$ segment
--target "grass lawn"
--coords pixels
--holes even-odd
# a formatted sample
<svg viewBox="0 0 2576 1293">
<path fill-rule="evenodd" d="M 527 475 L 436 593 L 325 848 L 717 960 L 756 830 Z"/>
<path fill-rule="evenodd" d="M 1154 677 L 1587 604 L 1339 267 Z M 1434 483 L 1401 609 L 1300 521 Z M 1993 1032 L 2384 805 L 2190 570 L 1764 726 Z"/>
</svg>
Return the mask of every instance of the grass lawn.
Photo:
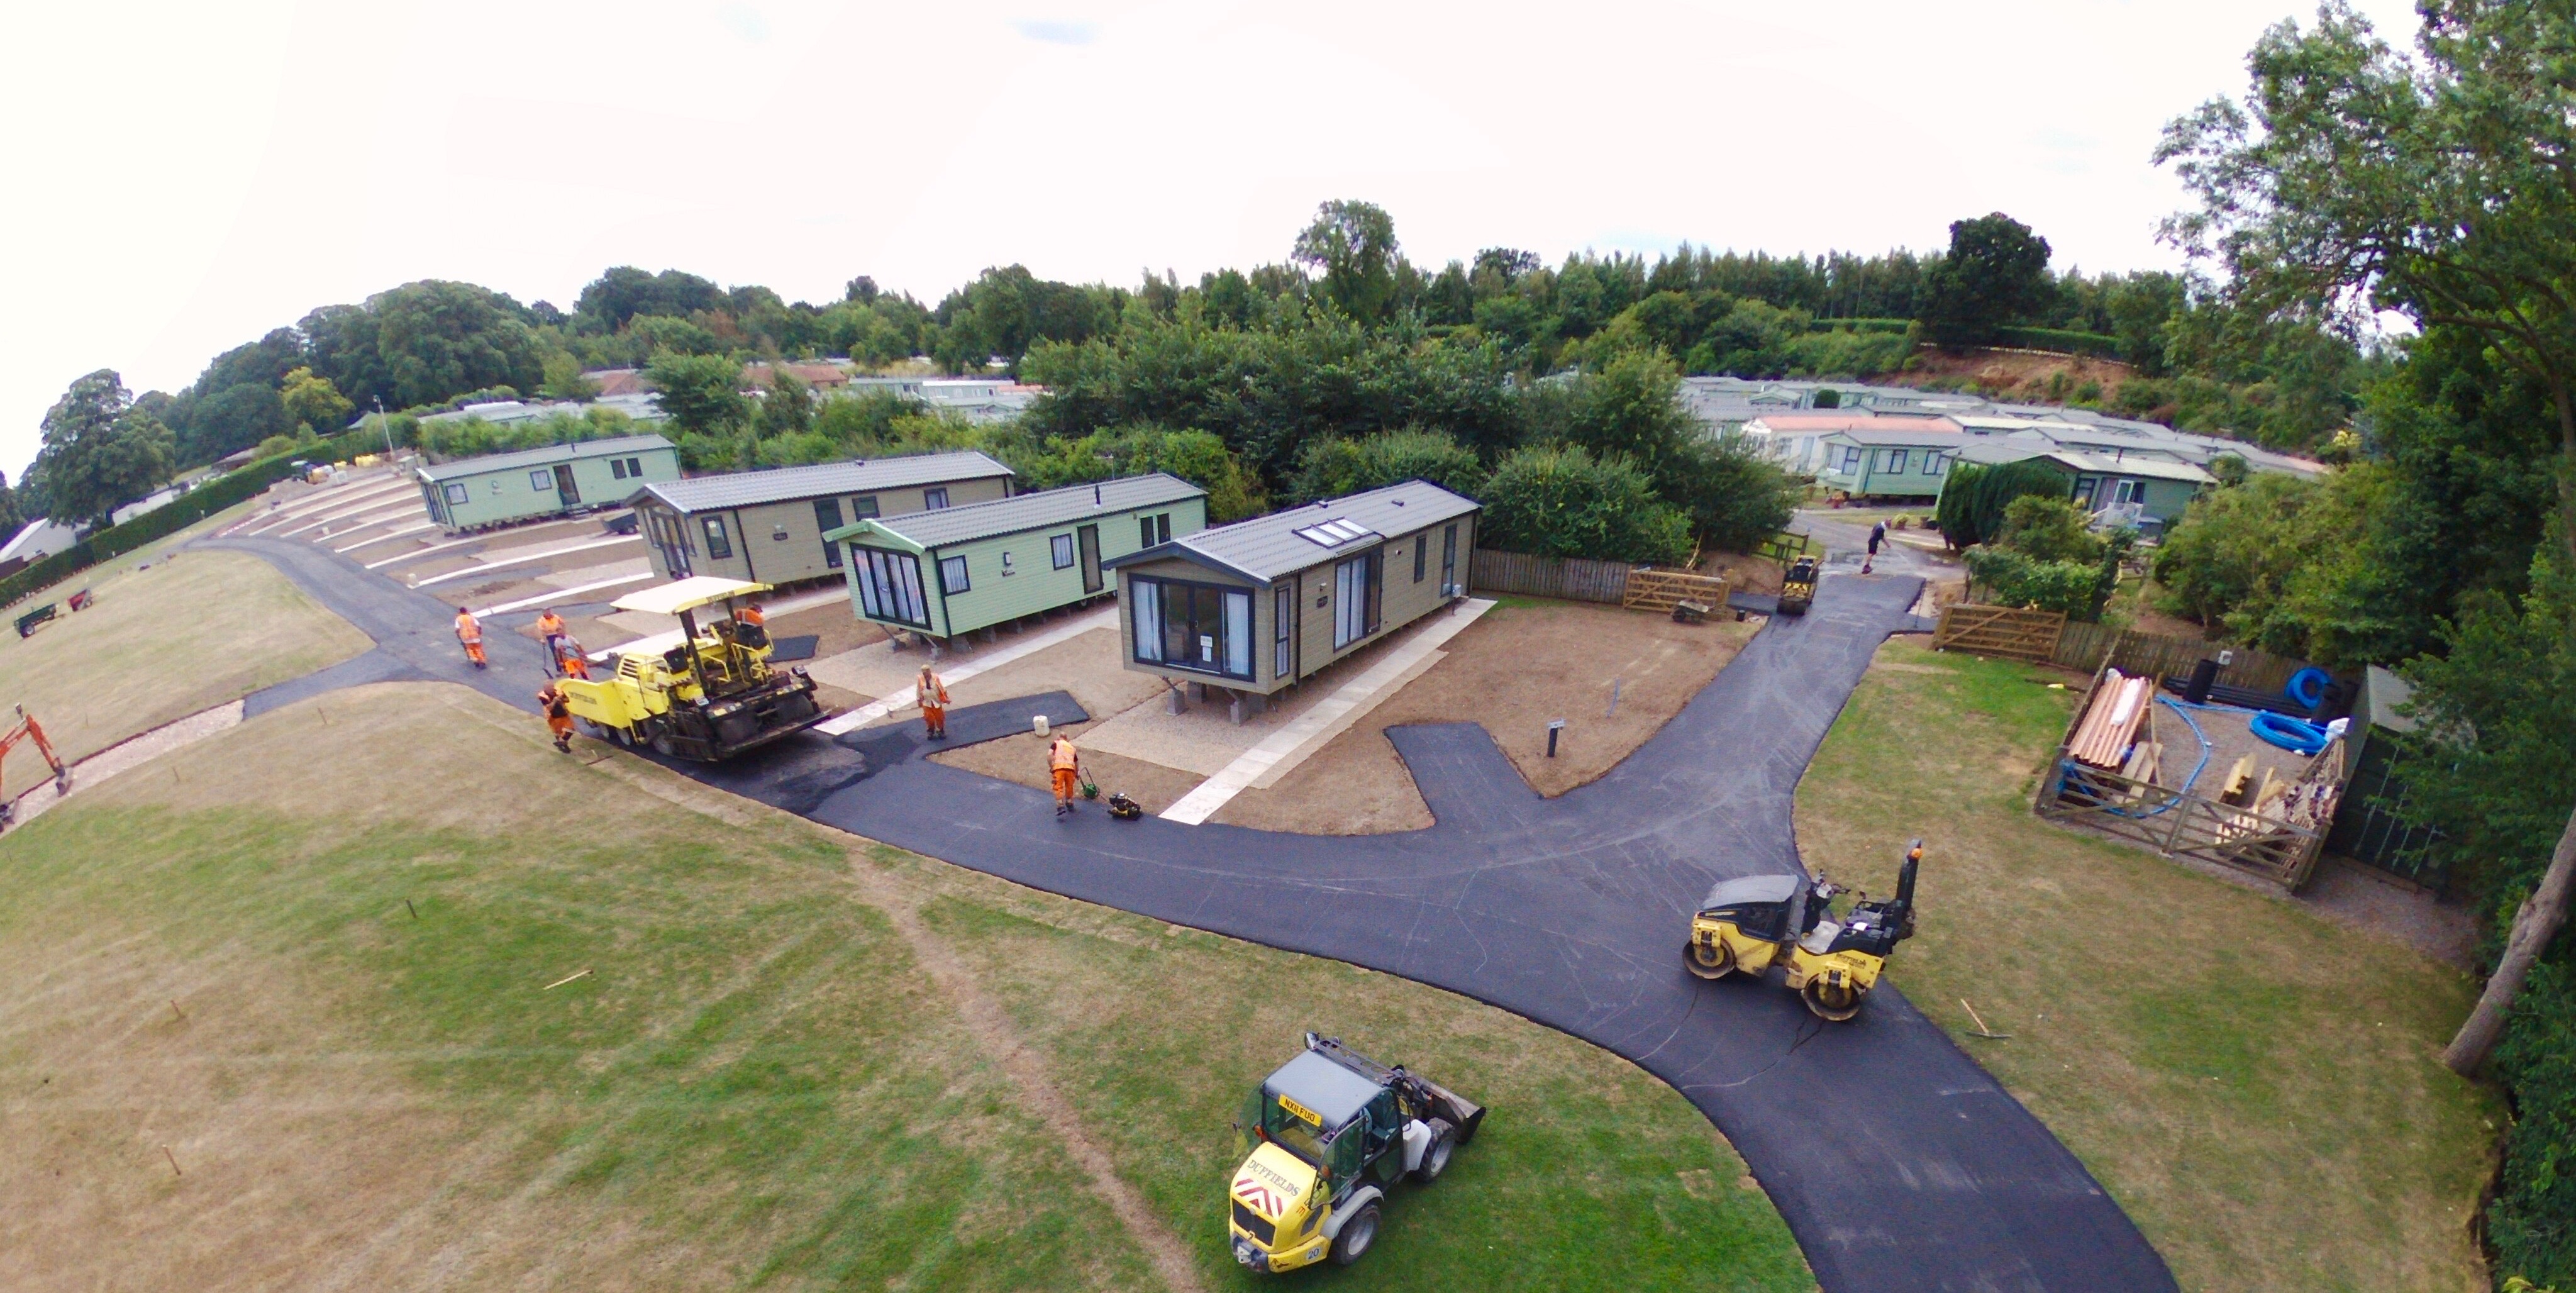
<svg viewBox="0 0 2576 1293">
<path fill-rule="evenodd" d="M 1809 864 L 1877 893 L 1889 888 L 1906 837 L 1926 837 L 1920 933 L 1892 961 L 1893 980 L 2049 1125 L 2098 1176 L 2192 1290 L 2485 1290 L 2485 1271 L 2469 1228 L 2490 1163 L 2500 1111 L 2488 1094 L 2442 1069 L 2437 1054 L 2473 1002 L 2477 986 L 2456 970 L 2316 918 L 2284 900 L 2189 870 L 2145 852 L 2042 823 L 2028 811 L 2038 772 L 2072 712 L 2072 693 L 2048 690 L 2037 669 L 1935 653 L 1901 641 L 1884 649 L 1799 788 L 1797 826 Z M 1964 998 L 2008 1041 L 1974 1039 Z"/>
<path fill-rule="evenodd" d="M 75 761 L 136 733 L 359 654 L 371 645 L 366 636 L 307 597 L 266 562 L 242 553 L 195 551 L 166 555 L 146 568 L 88 571 L 94 580 L 72 580 L 63 589 L 92 588 L 97 601 L 77 615 L 66 610 L 27 640 L 0 630 L 0 706 L 22 705 L 39 720 L 62 757 Z M 27 748 L 7 762 L 4 792 L 14 796 L 44 779 L 41 761 Z"/>
<path fill-rule="evenodd" d="M 458 687 L 378 686 L 267 714 L 86 791 L 0 843 L 0 1121 L 0 1285 L 12 1288 L 332 1286 L 1123 1288 L 1242 1284 L 1218 1239 L 1235 1103 L 1312 1026 L 1431 1073 L 1495 1108 L 1486 1132 L 1435 1188 L 1397 1194 L 1378 1250 L 1325 1282 L 1348 1287 L 1806 1289 L 1813 1283 L 1784 1226 L 1715 1131 L 1680 1097 L 1610 1054 L 1440 991 L 1061 900 L 833 833 L 616 757 L 595 768 L 551 751 L 535 721 Z M 1108 1188 L 1062 1145 L 1066 1126 L 1101 1152 Z"/>
</svg>

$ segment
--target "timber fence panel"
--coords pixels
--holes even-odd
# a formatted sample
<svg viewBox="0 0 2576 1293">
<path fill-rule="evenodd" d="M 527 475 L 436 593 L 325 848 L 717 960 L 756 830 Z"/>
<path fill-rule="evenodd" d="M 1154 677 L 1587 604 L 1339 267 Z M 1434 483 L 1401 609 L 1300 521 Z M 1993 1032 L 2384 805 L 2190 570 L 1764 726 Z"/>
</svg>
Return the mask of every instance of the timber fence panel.
<svg viewBox="0 0 2576 1293">
<path fill-rule="evenodd" d="M 1679 572 L 1638 568 L 1628 573 L 1622 605 L 1626 608 L 1662 612 L 1671 612 L 1678 601 L 1686 599 L 1700 602 L 1714 609 L 1723 608 L 1731 591 L 1730 583 L 1723 578 Z"/>
<path fill-rule="evenodd" d="M 2024 660 L 2035 663 L 2047 663 L 2053 660 L 2066 623 L 2065 614 L 1976 604 L 1955 604 L 1945 608 L 1935 630 L 1932 648 Z"/>
<path fill-rule="evenodd" d="M 1471 589 L 1552 598 L 1619 604 L 1625 602 L 1631 569 L 1626 563 L 1576 558 L 1547 557 L 1480 548 L 1473 550 L 1469 578 Z"/>
<path fill-rule="evenodd" d="M 2216 657 L 2222 651 L 2232 651 L 2232 662 L 2222 668 L 2216 680 L 2220 685 L 2269 692 L 2283 691 L 2292 675 L 2311 665 L 2305 660 L 2195 639 L 2140 633 L 2099 624 L 2067 623 L 2054 651 L 2054 664 L 2091 673 L 2106 664 L 2132 676 L 2188 677 L 2199 659 Z"/>
</svg>

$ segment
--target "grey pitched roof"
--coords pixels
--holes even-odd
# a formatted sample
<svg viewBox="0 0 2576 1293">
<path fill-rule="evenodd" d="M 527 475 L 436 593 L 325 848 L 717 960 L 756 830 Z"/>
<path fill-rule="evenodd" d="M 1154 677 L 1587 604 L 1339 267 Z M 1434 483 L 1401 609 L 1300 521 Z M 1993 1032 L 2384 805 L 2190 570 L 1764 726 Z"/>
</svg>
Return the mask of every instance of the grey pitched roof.
<svg viewBox="0 0 2576 1293">
<path fill-rule="evenodd" d="M 511 469 L 524 469 L 595 457 L 610 457 L 656 449 L 669 449 L 674 447 L 660 435 L 644 435 L 599 439 L 465 459 L 419 469 L 420 478 L 435 482 Z"/>
<path fill-rule="evenodd" d="M 997 536 L 1064 525 L 1130 509 L 1165 505 L 1205 496 L 1205 489 L 1160 472 L 1025 494 L 1006 499 L 874 519 L 870 523 L 930 549 Z M 828 532 L 826 538 L 846 538 L 861 528 L 855 524 Z"/>
<path fill-rule="evenodd" d="M 1480 504 L 1425 481 L 1413 480 L 1371 491 L 1297 507 L 1193 534 L 1103 563 L 1112 567 L 1176 556 L 1191 559 L 1263 582 L 1318 565 L 1344 559 L 1371 546 L 1365 537 L 1330 548 L 1300 535 L 1296 531 L 1344 519 L 1377 536 L 1394 537 L 1480 510 Z"/>
<path fill-rule="evenodd" d="M 1854 427 L 1824 432 L 1819 435 L 1820 439 L 1843 438 L 1861 445 L 1880 446 L 1914 446 L 1956 448 L 1974 441 L 1959 431 L 1911 428 Z"/>
<path fill-rule="evenodd" d="M 854 494 L 964 480 L 1011 476 L 1013 471 L 979 451 L 955 451 L 706 476 L 648 485 L 638 495 L 651 494 L 678 511 L 691 512 Z"/>
</svg>

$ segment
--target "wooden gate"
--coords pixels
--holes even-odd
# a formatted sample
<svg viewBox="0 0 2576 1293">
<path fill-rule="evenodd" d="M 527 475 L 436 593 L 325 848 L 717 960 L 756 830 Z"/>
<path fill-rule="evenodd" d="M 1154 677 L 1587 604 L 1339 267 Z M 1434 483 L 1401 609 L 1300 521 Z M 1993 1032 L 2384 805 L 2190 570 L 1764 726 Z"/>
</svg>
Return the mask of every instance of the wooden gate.
<svg viewBox="0 0 2576 1293">
<path fill-rule="evenodd" d="M 2051 662 L 2067 622 L 2064 613 L 1972 604 L 1954 604 L 1944 609 L 1933 637 L 1932 648 L 2045 663 Z"/>
<path fill-rule="evenodd" d="M 1730 583 L 1723 578 L 1679 572 L 1639 568 L 1629 572 L 1623 604 L 1624 608 L 1663 612 L 1671 612 L 1679 600 L 1687 599 L 1700 602 L 1714 610 L 1723 608 L 1731 591 Z"/>
</svg>

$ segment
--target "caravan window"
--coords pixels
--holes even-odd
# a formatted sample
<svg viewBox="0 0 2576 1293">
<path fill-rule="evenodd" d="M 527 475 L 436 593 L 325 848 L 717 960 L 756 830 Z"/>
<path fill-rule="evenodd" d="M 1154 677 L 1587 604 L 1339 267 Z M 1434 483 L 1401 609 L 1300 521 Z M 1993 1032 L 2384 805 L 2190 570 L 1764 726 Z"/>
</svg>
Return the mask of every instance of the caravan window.
<svg viewBox="0 0 2576 1293">
<path fill-rule="evenodd" d="M 852 559 L 851 570 L 857 584 L 861 608 L 870 619 L 895 621 L 925 628 L 929 626 L 920 565 L 914 554 L 854 546 L 849 549 Z"/>
<path fill-rule="evenodd" d="M 1250 590 L 1170 580 L 1128 577 L 1125 590 L 1131 604 L 1136 661 L 1248 680 L 1252 677 L 1252 603 Z"/>
</svg>

